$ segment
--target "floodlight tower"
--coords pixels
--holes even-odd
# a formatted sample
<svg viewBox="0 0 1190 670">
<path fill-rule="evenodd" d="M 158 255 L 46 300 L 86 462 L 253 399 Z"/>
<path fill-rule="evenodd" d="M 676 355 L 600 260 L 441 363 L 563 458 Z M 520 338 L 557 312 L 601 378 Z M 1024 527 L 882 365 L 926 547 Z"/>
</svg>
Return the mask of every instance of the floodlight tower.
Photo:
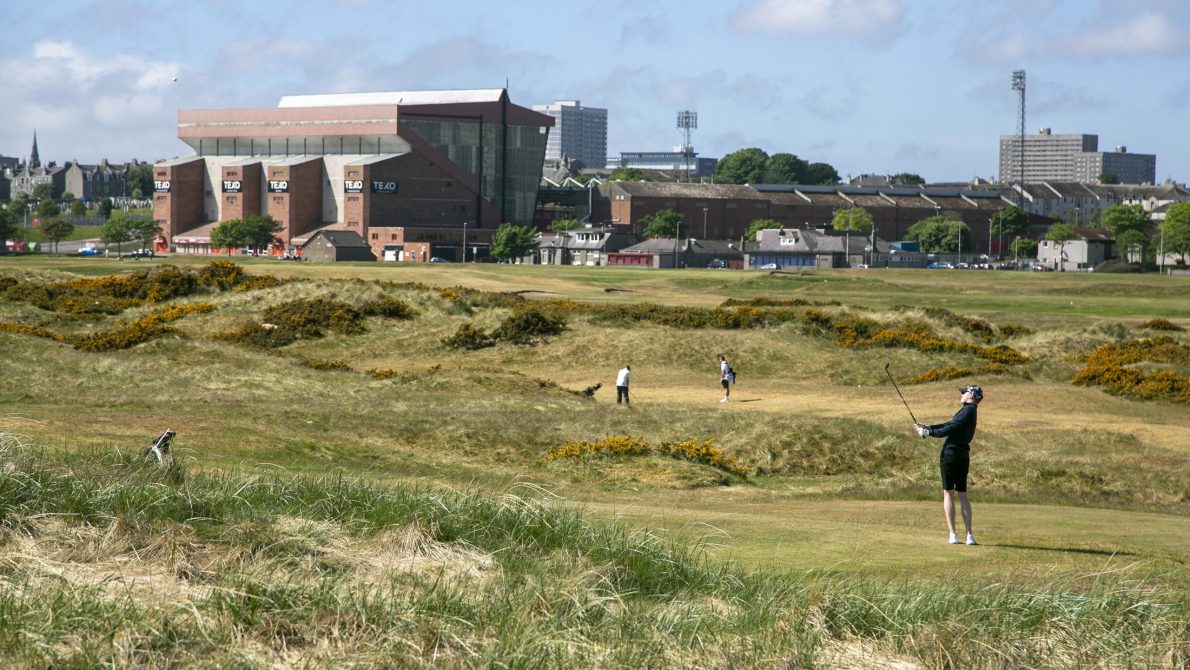
<svg viewBox="0 0 1190 670">
<path fill-rule="evenodd" d="M 1025 155 L 1025 129 L 1026 107 L 1026 73 L 1023 69 L 1012 72 L 1012 90 L 1018 92 L 1019 107 L 1018 112 L 1018 190 L 1018 205 L 1023 211 L 1024 207 Z"/>
<path fill-rule="evenodd" d="M 698 123 L 697 112 L 686 110 L 677 112 L 677 129 L 683 132 L 683 143 L 681 147 L 685 169 L 686 182 L 690 182 L 690 161 L 693 153 L 691 141 L 691 135 L 693 130 L 697 129 Z"/>
</svg>

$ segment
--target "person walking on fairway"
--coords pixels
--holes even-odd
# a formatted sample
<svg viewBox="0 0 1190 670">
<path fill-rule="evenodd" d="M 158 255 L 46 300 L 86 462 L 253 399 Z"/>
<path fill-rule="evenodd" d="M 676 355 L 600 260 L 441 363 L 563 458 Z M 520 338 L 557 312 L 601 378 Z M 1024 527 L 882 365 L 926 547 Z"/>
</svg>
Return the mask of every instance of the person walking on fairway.
<svg viewBox="0 0 1190 670">
<path fill-rule="evenodd" d="M 630 404 L 629 399 L 629 382 L 631 374 L 630 366 L 626 365 L 617 373 L 616 386 L 616 404 Z"/>
<path fill-rule="evenodd" d="M 955 499 L 957 495 L 966 532 L 965 544 L 977 545 L 973 531 L 972 512 L 967 493 L 967 481 L 969 465 L 969 448 L 977 426 L 977 407 L 984 397 L 979 385 L 968 385 L 960 388 L 960 408 L 948 422 L 932 425 L 915 423 L 915 429 L 921 437 L 945 437 L 940 454 L 940 468 L 943 493 L 943 508 L 949 532 L 949 544 L 959 544 L 955 523 Z"/>
<path fill-rule="evenodd" d="M 730 385 L 734 380 L 734 373 L 725 356 L 721 354 L 718 356 L 720 364 L 721 380 L 721 385 L 724 391 L 724 395 L 720 402 L 730 402 Z"/>
</svg>

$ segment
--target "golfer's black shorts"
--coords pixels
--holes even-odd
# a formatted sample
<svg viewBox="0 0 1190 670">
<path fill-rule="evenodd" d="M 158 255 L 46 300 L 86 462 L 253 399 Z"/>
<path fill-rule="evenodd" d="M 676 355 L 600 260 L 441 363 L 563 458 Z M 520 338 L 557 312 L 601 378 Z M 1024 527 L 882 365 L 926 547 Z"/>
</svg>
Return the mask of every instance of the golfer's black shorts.
<svg viewBox="0 0 1190 670">
<path fill-rule="evenodd" d="M 722 378 L 721 381 L 721 386 L 726 390 L 729 386 L 729 380 L 726 378 Z"/>
<path fill-rule="evenodd" d="M 944 448 L 940 455 L 940 469 L 942 486 L 943 490 L 953 490 L 966 493 L 969 464 L 969 451 L 965 449 Z"/>
</svg>

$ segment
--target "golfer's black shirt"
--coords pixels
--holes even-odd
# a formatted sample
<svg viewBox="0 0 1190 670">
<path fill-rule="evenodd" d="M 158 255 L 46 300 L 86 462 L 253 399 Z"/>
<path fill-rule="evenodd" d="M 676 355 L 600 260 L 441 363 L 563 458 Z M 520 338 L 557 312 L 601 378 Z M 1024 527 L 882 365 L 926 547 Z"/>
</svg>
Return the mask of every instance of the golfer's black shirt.
<svg viewBox="0 0 1190 670">
<path fill-rule="evenodd" d="M 964 404 L 948 422 L 928 426 L 931 436 L 946 437 L 942 449 L 958 449 L 967 450 L 976 430 L 977 418 L 976 404 Z"/>
</svg>

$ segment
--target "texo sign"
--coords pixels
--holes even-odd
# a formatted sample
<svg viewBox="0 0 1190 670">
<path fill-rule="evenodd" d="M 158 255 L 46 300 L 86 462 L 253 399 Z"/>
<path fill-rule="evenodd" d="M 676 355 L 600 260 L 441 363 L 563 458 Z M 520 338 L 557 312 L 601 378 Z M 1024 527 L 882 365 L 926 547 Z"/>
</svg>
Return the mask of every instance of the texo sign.
<svg viewBox="0 0 1190 670">
<path fill-rule="evenodd" d="M 371 182 L 371 192 L 377 194 L 394 194 L 398 192 L 398 183 L 395 181 L 373 180 Z"/>
<path fill-rule="evenodd" d="M 347 193 L 363 193 L 363 180 L 344 180 L 344 191 Z"/>
<path fill-rule="evenodd" d="M 268 185 L 268 193 L 288 193 L 289 187 L 289 182 L 286 180 L 269 180 Z"/>
<path fill-rule="evenodd" d="M 154 180 L 154 188 L 155 192 L 162 193 L 166 193 L 170 192 L 171 188 L 171 180 Z"/>
<path fill-rule="evenodd" d="M 239 180 L 222 180 L 222 191 L 225 193 L 241 193 L 242 182 Z"/>
</svg>

